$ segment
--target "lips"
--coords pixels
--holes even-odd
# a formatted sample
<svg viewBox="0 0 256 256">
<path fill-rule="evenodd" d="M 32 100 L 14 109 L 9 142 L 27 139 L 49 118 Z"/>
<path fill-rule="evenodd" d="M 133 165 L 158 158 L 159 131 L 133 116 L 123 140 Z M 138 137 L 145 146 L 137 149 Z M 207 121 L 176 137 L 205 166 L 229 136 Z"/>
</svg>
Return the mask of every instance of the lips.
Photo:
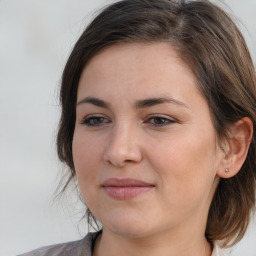
<svg viewBox="0 0 256 256">
<path fill-rule="evenodd" d="M 132 198 L 140 195 L 147 192 L 155 187 L 154 185 L 140 180 L 128 178 L 124 178 L 120 179 L 116 178 L 112 178 L 105 180 L 102 185 L 102 187 L 108 196 L 112 197 L 112 198 L 121 200 L 130 199 Z"/>
</svg>

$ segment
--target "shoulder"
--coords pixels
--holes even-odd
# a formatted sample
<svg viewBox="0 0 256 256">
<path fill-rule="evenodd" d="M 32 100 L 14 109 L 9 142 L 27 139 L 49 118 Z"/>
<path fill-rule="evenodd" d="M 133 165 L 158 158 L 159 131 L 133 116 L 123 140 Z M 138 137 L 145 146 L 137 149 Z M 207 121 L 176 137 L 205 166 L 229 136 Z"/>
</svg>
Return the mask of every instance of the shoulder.
<svg viewBox="0 0 256 256">
<path fill-rule="evenodd" d="M 76 241 L 47 246 L 43 247 L 40 248 L 24 254 L 18 256 L 91 256 L 92 254 L 92 250 L 94 243 L 94 242 L 97 237 L 101 232 L 100 231 L 98 232 L 92 233 L 88 233 L 83 239 Z"/>
</svg>

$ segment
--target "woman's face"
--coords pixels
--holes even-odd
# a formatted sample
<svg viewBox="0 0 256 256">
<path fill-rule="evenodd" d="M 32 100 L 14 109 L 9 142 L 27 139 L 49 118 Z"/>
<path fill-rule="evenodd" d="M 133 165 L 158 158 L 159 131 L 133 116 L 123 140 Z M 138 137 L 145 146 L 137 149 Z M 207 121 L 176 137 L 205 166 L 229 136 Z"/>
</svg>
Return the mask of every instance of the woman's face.
<svg viewBox="0 0 256 256">
<path fill-rule="evenodd" d="M 207 103 L 197 88 L 195 77 L 189 68 L 178 56 L 174 49 L 166 43 L 155 43 L 149 44 L 135 43 L 112 46 L 102 51 L 91 60 L 84 69 L 79 83 L 76 112 L 76 121 L 73 142 L 73 156 L 76 173 L 82 195 L 87 205 L 93 214 L 103 225 L 105 229 L 116 234 L 132 237 L 139 237 L 169 231 L 178 232 L 182 231 L 191 232 L 195 228 L 204 231 L 207 218 L 208 209 L 218 182 L 216 174 L 224 154 L 219 147 Z"/>
</svg>

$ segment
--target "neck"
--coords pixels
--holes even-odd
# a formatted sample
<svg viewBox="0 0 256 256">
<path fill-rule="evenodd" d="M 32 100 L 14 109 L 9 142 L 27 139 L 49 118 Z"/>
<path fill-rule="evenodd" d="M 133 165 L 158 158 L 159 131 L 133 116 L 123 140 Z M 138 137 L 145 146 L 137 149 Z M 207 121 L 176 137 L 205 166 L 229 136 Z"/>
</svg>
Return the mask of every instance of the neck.
<svg viewBox="0 0 256 256">
<path fill-rule="evenodd" d="M 103 229 L 102 235 L 97 238 L 94 249 L 93 256 L 110 256 L 114 255 L 125 256 L 139 256 L 143 255 L 152 256 L 158 255 L 167 256 L 195 256 L 193 255 L 202 256 L 210 256 L 212 251 L 211 245 L 209 244 L 204 236 L 197 236 L 195 233 L 187 235 L 187 237 L 182 236 L 182 238 L 180 233 L 171 234 L 168 232 L 160 234 L 156 234 L 151 236 L 141 238 L 139 237 L 133 238 L 120 236 L 107 230 L 108 229 Z"/>
</svg>

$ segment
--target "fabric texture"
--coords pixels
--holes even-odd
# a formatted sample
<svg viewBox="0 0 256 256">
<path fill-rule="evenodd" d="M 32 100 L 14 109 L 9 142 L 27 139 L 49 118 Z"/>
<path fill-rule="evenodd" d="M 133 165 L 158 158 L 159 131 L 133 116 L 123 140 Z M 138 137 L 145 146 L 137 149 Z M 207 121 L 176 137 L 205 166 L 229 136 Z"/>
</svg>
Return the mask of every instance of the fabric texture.
<svg viewBox="0 0 256 256">
<path fill-rule="evenodd" d="M 24 254 L 18 256 L 92 256 L 93 246 L 94 248 L 94 243 L 96 239 L 101 233 L 103 231 L 98 231 L 100 232 L 89 233 L 82 239 L 81 240 L 65 243 L 48 246 L 40 248 Z M 226 253 L 215 244 L 212 256 L 228 256 Z"/>
<path fill-rule="evenodd" d="M 24 254 L 18 256 L 92 256 L 92 252 L 95 240 L 96 240 L 97 236 L 101 234 L 101 231 L 93 233 L 88 233 L 83 239 L 76 241 L 47 246 L 40 248 Z"/>
</svg>

